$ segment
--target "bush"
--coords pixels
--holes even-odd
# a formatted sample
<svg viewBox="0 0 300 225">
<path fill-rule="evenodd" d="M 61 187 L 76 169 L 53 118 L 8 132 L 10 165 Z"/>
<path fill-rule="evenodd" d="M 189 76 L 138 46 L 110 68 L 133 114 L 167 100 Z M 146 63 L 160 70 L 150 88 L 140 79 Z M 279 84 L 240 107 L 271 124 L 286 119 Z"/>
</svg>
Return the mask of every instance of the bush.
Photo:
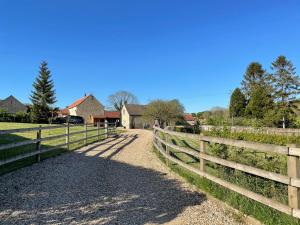
<svg viewBox="0 0 300 225">
<path fill-rule="evenodd" d="M 0 122 L 16 122 L 29 123 L 30 121 L 30 114 L 25 112 L 18 112 L 15 114 L 8 113 L 6 110 L 0 109 Z"/>
</svg>

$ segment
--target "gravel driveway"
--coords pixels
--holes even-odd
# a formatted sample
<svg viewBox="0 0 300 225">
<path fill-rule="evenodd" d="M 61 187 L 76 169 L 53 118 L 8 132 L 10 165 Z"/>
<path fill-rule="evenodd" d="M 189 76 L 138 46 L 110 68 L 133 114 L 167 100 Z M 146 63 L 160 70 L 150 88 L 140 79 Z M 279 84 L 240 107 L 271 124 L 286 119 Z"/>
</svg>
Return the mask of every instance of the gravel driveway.
<svg viewBox="0 0 300 225">
<path fill-rule="evenodd" d="M 214 201 L 206 199 L 205 195 L 193 190 L 184 182 L 171 173 L 157 158 L 151 150 L 151 131 L 135 130 L 124 134 L 117 139 L 109 139 L 101 143 L 92 144 L 77 151 L 46 160 L 0 177 L 0 224 L 135 224 L 201 224 L 205 225 L 228 224 L 237 224 L 225 208 Z"/>
</svg>

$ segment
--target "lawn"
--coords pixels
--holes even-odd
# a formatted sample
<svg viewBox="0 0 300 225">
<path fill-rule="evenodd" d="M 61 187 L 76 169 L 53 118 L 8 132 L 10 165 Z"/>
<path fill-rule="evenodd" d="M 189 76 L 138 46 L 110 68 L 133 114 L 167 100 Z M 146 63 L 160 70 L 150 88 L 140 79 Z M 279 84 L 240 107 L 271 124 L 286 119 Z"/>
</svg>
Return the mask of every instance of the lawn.
<svg viewBox="0 0 300 225">
<path fill-rule="evenodd" d="M 32 140 L 36 138 L 36 131 L 28 131 L 30 132 L 8 134 L 0 135 L 0 145 L 8 144 L 28 140 Z M 29 144 L 29 145 L 18 147 L 0 151 L 0 160 L 6 159 L 22 154 L 34 151 L 37 145 L 33 144 Z M 0 167 L 0 175 L 30 164 L 36 162 L 36 157 L 34 156 L 1 166 Z M 0 122 L 0 130 L 4 130 L 36 127 L 40 126 L 39 124 L 15 123 L 4 122 Z M 42 130 L 42 138 L 64 134 L 66 133 L 66 128 L 62 127 L 49 130 Z M 61 144 L 65 144 L 65 137 L 42 142 L 41 148 L 44 149 L 51 148 Z M 46 153 L 41 154 L 41 160 L 61 154 L 67 151 L 67 147 L 61 147 L 57 149 Z M 71 144 L 69 150 L 74 150 L 84 146 L 84 140 Z M 75 141 L 81 139 L 85 137 L 84 133 L 80 134 L 70 135 L 70 142 Z M 85 129 L 84 126 L 70 126 L 70 133 L 78 131 L 82 131 Z M 97 135 L 97 131 L 88 131 L 88 137 Z M 92 143 L 98 140 L 97 137 L 88 139 L 88 144 Z M 92 125 L 88 126 L 88 130 L 92 130 L 96 128 Z M 47 124 L 40 124 L 43 126 L 50 126 Z M 100 134 L 105 131 L 101 128 Z M 100 136 L 100 138 L 104 139 L 104 136 Z"/>
</svg>

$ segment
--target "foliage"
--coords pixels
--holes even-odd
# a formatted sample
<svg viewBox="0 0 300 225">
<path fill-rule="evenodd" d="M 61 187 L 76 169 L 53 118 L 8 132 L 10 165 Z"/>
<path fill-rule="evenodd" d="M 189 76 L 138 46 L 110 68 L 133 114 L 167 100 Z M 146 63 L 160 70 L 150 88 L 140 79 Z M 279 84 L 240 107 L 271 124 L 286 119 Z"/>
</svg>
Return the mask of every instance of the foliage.
<svg viewBox="0 0 300 225">
<path fill-rule="evenodd" d="M 175 100 L 155 100 L 150 102 L 147 106 L 143 114 L 143 120 L 151 122 L 152 125 L 154 121 L 157 120 L 160 126 L 162 127 L 170 125 L 173 123 L 175 124 L 178 121 L 182 121 L 183 119 L 184 111 L 184 107 L 178 100 L 174 99 Z"/>
<path fill-rule="evenodd" d="M 257 118 L 260 119 L 264 117 L 266 112 L 272 109 L 274 104 L 273 103 L 272 97 L 264 87 L 258 85 L 251 88 L 253 88 L 250 95 L 250 99 L 248 104 L 246 108 L 246 115 L 247 115 L 253 118 Z"/>
<path fill-rule="evenodd" d="M 30 114 L 26 112 L 18 112 L 15 114 L 11 114 L 4 110 L 5 109 L 0 109 L 0 122 L 14 122 L 29 123 L 30 121 Z"/>
<path fill-rule="evenodd" d="M 292 106 L 293 108 L 292 100 L 295 100 L 296 95 L 300 93 L 299 88 L 300 85 L 299 78 L 296 74 L 295 70 L 296 70 L 291 61 L 287 60 L 285 56 L 279 56 L 272 64 L 271 69 L 274 71 L 271 75 L 271 80 L 274 90 L 274 96 L 277 100 L 280 109 L 282 114 L 283 122 L 283 127 L 285 127 L 285 122 L 289 114 L 293 113 Z"/>
<path fill-rule="evenodd" d="M 221 129 L 213 129 L 210 131 L 203 131 L 204 135 L 211 136 L 226 138 L 233 138 L 231 139 L 250 141 L 269 144 L 283 145 L 284 146 L 290 144 L 295 144 L 300 147 L 300 138 L 297 136 L 286 135 L 270 134 L 266 134 L 258 131 L 257 133 L 247 132 L 231 132 L 229 128 L 225 126 Z"/>
<path fill-rule="evenodd" d="M 226 123 L 229 118 L 229 112 L 227 109 L 219 107 L 213 107 L 210 111 L 206 111 L 201 113 L 200 120 L 201 122 L 202 120 L 202 124 L 210 125 L 214 125 L 218 126 L 226 124 Z"/>
<path fill-rule="evenodd" d="M 231 96 L 229 110 L 230 117 L 239 117 L 243 116 L 245 111 L 246 105 L 246 99 L 244 95 L 239 88 L 236 88 L 232 94 Z"/>
<path fill-rule="evenodd" d="M 261 64 L 257 62 L 254 62 L 250 63 L 245 72 L 244 77 L 241 83 L 242 89 L 248 99 L 250 98 L 251 94 L 251 93 L 256 86 L 266 86 L 268 82 L 268 76 L 266 72 L 263 68 Z"/>
<path fill-rule="evenodd" d="M 108 101 L 113 109 L 119 111 L 121 111 L 124 105 L 129 104 L 134 104 L 138 103 L 137 97 L 133 94 L 129 92 L 125 91 L 119 91 L 113 94 L 108 97 Z"/>
<path fill-rule="evenodd" d="M 47 62 L 43 61 L 41 64 L 39 74 L 33 84 L 33 89 L 32 94 L 30 97 L 31 100 L 33 105 L 31 113 L 31 118 L 33 122 L 48 122 L 48 120 L 51 116 L 51 109 L 53 105 L 56 101 L 54 86 L 54 84 L 52 80 L 51 79 L 51 73 L 47 66 Z"/>
</svg>

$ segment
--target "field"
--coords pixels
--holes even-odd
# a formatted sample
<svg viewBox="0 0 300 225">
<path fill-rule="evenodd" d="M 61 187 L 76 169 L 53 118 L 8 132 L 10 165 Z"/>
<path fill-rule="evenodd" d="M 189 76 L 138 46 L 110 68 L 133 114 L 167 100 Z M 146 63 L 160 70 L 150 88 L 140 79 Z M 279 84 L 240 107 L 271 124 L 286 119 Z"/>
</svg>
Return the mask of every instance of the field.
<svg viewBox="0 0 300 225">
<path fill-rule="evenodd" d="M 175 172 L 184 177 L 187 181 L 236 208 L 246 214 L 254 216 L 265 224 L 300 224 L 299 220 L 277 211 L 241 195 L 227 189 L 195 174 L 183 168 L 176 164 L 169 162 L 168 164 Z M 284 204 L 288 204 L 288 186 L 283 184 L 233 169 L 222 166 L 215 163 L 207 162 L 205 169 L 207 173 L 247 189 L 264 196 L 280 202 Z M 235 162 L 274 172 L 285 175 L 287 174 L 287 157 L 279 154 L 263 153 L 255 152 L 249 149 L 241 149 L 220 144 L 207 144 L 206 153 L 213 156 Z M 265 136 L 245 133 L 217 133 L 212 132 L 204 134 L 208 136 L 228 137 L 241 140 L 249 140 L 258 142 L 285 145 L 289 143 L 295 144 L 299 144 L 299 137 L 286 137 L 270 135 Z M 171 135 L 167 138 L 175 145 L 191 149 L 199 152 L 199 142 L 195 140 Z M 174 157 L 187 164 L 196 168 L 200 167 L 199 159 L 184 153 L 178 151 L 169 147 L 170 154 Z M 162 155 L 156 150 L 154 150 L 163 161 L 166 162 Z M 168 135 L 160 133 L 161 138 L 165 139 Z"/>
<path fill-rule="evenodd" d="M 20 133 L 16 133 L 0 135 L 0 145 L 8 144 L 28 140 L 32 140 L 36 138 L 36 131 L 29 131 L 31 132 Z M 21 154 L 27 153 L 35 150 L 36 144 L 29 144 L 29 145 L 18 147 L 0 151 L 0 160 L 6 159 Z M 1 166 L 0 167 L 0 175 L 6 173 L 24 166 L 30 165 L 36 161 L 36 157 L 34 156 Z M 36 127 L 40 126 L 39 124 L 13 123 L 0 122 L 0 130 L 4 130 L 25 128 L 29 128 Z M 42 138 L 58 135 L 65 134 L 67 128 L 63 127 L 49 130 L 42 130 Z M 56 139 L 43 142 L 41 148 L 44 149 L 50 148 L 65 143 L 65 137 Z M 66 146 L 53 151 L 41 154 L 41 160 L 61 154 L 67 151 Z M 84 133 L 80 134 L 70 135 L 70 142 L 75 141 L 84 138 Z M 84 145 L 84 141 L 83 140 L 76 143 L 70 145 L 70 150 L 74 150 Z M 82 131 L 85 129 L 84 126 L 70 126 L 70 133 L 78 131 Z M 97 137 L 87 139 L 89 144 L 97 141 Z M 97 135 L 97 131 L 90 131 L 87 136 L 92 136 Z M 93 125 L 88 126 L 88 130 L 96 129 Z M 45 124 L 41 124 L 41 126 L 49 126 L 50 125 Z M 101 129 L 100 133 L 105 130 Z M 103 135 L 99 137 L 104 138 Z"/>
</svg>

